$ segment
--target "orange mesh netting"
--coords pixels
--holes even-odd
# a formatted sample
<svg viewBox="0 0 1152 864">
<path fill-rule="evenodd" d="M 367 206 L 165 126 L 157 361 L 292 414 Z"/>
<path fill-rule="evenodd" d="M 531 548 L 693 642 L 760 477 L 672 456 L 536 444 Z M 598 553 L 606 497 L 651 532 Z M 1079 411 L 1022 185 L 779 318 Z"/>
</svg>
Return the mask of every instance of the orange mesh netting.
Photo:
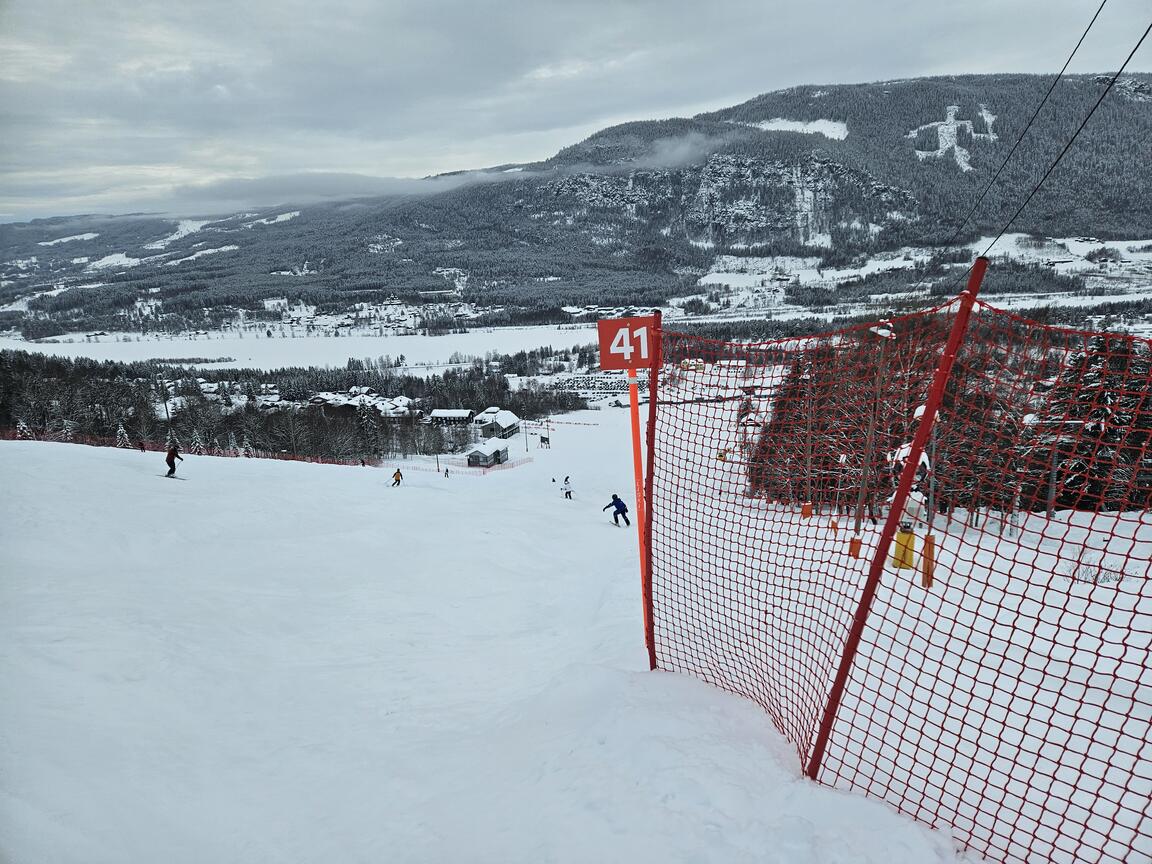
<svg viewBox="0 0 1152 864">
<path fill-rule="evenodd" d="M 807 773 L 824 783 L 873 795 L 931 825 L 948 830 L 965 846 L 999 861 L 1152 861 L 1152 583 L 1152 343 L 1131 337 L 1046 327 L 977 303 L 967 296 L 937 309 L 829 334 L 757 344 L 720 342 L 664 331 L 651 430 L 650 565 L 653 640 L 657 666 L 687 673 L 757 701 L 792 744 Z M 942 362 L 950 336 L 956 341 L 955 363 Z"/>
</svg>

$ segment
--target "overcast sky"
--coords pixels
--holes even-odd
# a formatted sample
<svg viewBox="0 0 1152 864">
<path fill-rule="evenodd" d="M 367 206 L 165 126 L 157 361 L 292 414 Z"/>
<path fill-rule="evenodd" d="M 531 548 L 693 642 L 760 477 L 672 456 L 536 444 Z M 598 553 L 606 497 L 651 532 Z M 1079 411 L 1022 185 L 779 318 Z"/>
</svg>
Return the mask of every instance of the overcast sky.
<svg viewBox="0 0 1152 864">
<path fill-rule="evenodd" d="M 964 3 L 851 0 L 561 0 L 411 0 L 350 0 L 340 4 L 295 0 L 0 0 L 0 221 L 76 213 L 163 209 L 187 215 L 237 206 L 386 190 L 390 184 L 348 176 L 404 177 L 543 158 L 605 126 L 626 120 L 682 116 L 728 106 L 769 90 L 807 83 L 845 83 L 938 74 L 1057 71 L 1097 6 L 1096 0 L 970 0 Z M 1149 0 L 1110 0 L 1070 71 L 1106 71 L 1117 67 L 1149 20 Z M 1146 45 L 1130 69 L 1152 69 L 1152 46 Z"/>
</svg>

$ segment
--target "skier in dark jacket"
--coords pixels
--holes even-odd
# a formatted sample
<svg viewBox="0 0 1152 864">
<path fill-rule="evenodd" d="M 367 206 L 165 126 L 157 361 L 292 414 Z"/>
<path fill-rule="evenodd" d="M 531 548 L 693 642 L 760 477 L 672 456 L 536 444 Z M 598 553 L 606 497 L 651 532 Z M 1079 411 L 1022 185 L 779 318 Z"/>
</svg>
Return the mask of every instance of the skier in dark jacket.
<svg viewBox="0 0 1152 864">
<path fill-rule="evenodd" d="M 602 512 L 611 508 L 615 508 L 612 515 L 614 524 L 619 525 L 619 518 L 622 517 L 626 526 L 630 526 L 630 522 L 627 515 L 628 509 L 624 502 L 614 493 L 609 504 L 602 508 Z"/>
<path fill-rule="evenodd" d="M 175 475 L 176 469 L 176 459 L 183 461 L 183 457 L 179 455 L 179 450 L 177 445 L 173 444 L 168 449 L 166 457 L 166 462 L 169 468 L 166 476 L 171 477 Z"/>
</svg>

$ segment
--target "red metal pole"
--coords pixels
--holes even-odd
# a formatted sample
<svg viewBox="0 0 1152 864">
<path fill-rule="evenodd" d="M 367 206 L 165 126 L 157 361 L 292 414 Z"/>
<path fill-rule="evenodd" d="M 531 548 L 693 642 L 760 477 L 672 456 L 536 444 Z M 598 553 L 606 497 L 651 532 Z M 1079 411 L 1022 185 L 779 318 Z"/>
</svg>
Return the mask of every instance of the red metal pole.
<svg viewBox="0 0 1152 864">
<path fill-rule="evenodd" d="M 659 376 L 662 364 L 662 315 L 658 309 L 653 315 L 652 350 L 649 385 L 649 408 L 647 426 L 647 466 L 645 492 L 645 535 L 642 584 L 643 588 L 645 638 L 651 671 L 658 667 L 655 647 L 652 579 L 653 565 L 652 527 L 653 523 L 653 496 L 655 449 L 656 415 Z"/>
<path fill-rule="evenodd" d="M 635 487 L 635 512 L 641 574 L 643 586 L 646 559 L 645 546 L 645 516 L 644 487 L 638 397 L 638 377 L 635 370 L 629 369 L 627 373 L 629 382 L 632 447 L 633 452 Z"/>
<path fill-rule="evenodd" d="M 845 645 L 843 654 L 833 682 L 805 773 L 810 779 L 817 780 L 828 741 L 880 579 L 888 549 L 899 523 L 926 443 L 969 320 L 975 300 L 988 264 L 988 259 L 982 256 L 977 258 L 972 268 L 966 290 L 961 294 L 958 312 L 930 388 L 923 415 L 904 465 L 896 492 L 877 547 Z"/>
</svg>

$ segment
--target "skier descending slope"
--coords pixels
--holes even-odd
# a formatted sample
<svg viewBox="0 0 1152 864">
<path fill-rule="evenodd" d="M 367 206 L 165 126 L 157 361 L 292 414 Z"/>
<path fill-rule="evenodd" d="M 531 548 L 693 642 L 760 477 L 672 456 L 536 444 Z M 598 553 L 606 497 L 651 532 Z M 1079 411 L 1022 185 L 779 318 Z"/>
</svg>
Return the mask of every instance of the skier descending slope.
<svg viewBox="0 0 1152 864">
<path fill-rule="evenodd" d="M 400 486 L 403 478 L 401 471 L 397 468 L 392 476 L 393 480 L 392 486 L 395 487 Z"/>
<path fill-rule="evenodd" d="M 176 470 L 176 459 L 183 461 L 183 457 L 179 455 L 179 449 L 177 445 L 173 444 L 167 451 L 166 460 L 169 470 L 165 476 L 170 477 L 174 477 Z"/>
<path fill-rule="evenodd" d="M 607 510 L 611 507 L 615 508 L 612 515 L 614 524 L 619 525 L 619 518 L 622 517 L 626 526 L 630 526 L 630 522 L 627 515 L 628 509 L 624 502 L 616 494 L 612 494 L 612 500 L 601 511 Z"/>
<path fill-rule="evenodd" d="M 572 495 L 573 489 L 569 477 L 566 476 L 562 485 L 561 490 L 565 499 L 572 500 Z"/>
</svg>

